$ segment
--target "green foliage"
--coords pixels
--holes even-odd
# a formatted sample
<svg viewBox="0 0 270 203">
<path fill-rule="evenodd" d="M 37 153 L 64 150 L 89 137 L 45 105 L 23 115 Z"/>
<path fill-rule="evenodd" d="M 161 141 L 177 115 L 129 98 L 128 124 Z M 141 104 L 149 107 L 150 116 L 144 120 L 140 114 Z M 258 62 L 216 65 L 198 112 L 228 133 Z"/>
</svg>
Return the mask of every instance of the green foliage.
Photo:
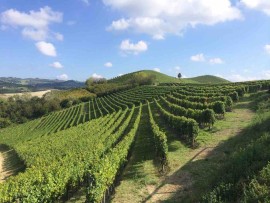
<svg viewBox="0 0 270 203">
<path fill-rule="evenodd" d="M 156 75 L 154 74 L 148 74 L 144 72 L 136 72 L 138 73 L 134 73 L 127 82 L 129 84 L 133 86 L 144 85 L 150 85 L 154 84 L 156 79 Z"/>
<path fill-rule="evenodd" d="M 251 202 L 249 203 L 256 202 L 270 202 L 270 165 L 268 162 L 268 165 L 261 170 L 257 176 L 256 176 L 252 179 L 251 180 L 248 185 L 245 186 L 243 193 L 244 194 L 242 200 L 243 198 L 244 202 Z"/>
<path fill-rule="evenodd" d="M 269 165 L 270 155 L 269 147 L 270 141 L 270 128 L 269 124 L 270 120 L 269 106 L 263 104 L 264 111 L 259 111 L 251 126 L 244 132 L 245 139 L 250 140 L 249 143 L 233 152 L 227 162 L 219 172 L 222 175 L 211 192 L 207 193 L 203 198 L 204 202 L 269 202 L 270 180 L 270 163 Z M 267 102 L 264 97 L 257 97 L 260 101 L 254 102 L 258 104 Z"/>
<path fill-rule="evenodd" d="M 57 99 L 61 101 L 60 102 L 64 100 L 76 100 L 87 101 L 91 100 L 91 99 L 96 97 L 96 95 L 92 93 L 91 93 L 85 89 L 81 88 L 80 89 L 64 90 L 58 91 L 60 90 L 54 90 L 50 92 L 45 95 L 45 99 L 49 100 L 53 99 Z M 87 99 L 89 100 L 86 100 Z"/>
<path fill-rule="evenodd" d="M 233 101 L 233 102 L 237 102 L 239 99 L 238 93 L 239 92 L 235 91 L 229 94 L 229 95 Z"/>
<path fill-rule="evenodd" d="M 160 130 L 158 126 L 155 122 L 152 113 L 151 108 L 149 102 L 147 102 L 148 108 L 149 117 L 151 126 L 151 129 L 153 133 L 155 142 L 155 148 L 157 156 L 159 159 L 162 166 L 163 172 L 165 167 L 168 165 L 168 151 L 167 138 L 165 133 Z"/>
<path fill-rule="evenodd" d="M 23 123 L 31 119 L 39 118 L 40 117 L 52 111 L 54 111 L 60 109 L 59 100 L 55 99 L 48 100 L 44 98 L 32 97 L 31 97 L 27 95 L 22 95 L 24 96 L 15 96 L 11 97 L 6 101 L 4 101 L 0 102 L 0 117 L 1 117 L 8 120 L 13 123 Z"/>
<path fill-rule="evenodd" d="M 1 118 L 0 116 L 0 129 L 3 128 L 7 127 L 7 126 L 11 125 L 11 121 L 10 120 L 6 118 Z"/>
<path fill-rule="evenodd" d="M 220 101 L 217 101 L 213 103 L 212 106 L 213 109 L 216 114 L 219 114 L 224 116 L 225 112 L 225 106 L 224 102 Z"/>
<path fill-rule="evenodd" d="M 88 172 L 89 173 L 88 178 L 87 201 L 88 202 L 101 202 L 102 199 L 110 185 L 112 185 L 115 179 L 120 168 L 126 163 L 126 159 L 129 151 L 134 141 L 135 136 L 140 122 L 142 106 L 140 104 L 140 108 L 137 116 L 132 128 L 126 136 L 118 143 L 116 147 L 110 150 L 108 154 L 107 154 L 101 159 L 92 166 Z"/>
<path fill-rule="evenodd" d="M 195 139 L 198 134 L 199 126 L 198 128 L 198 123 L 193 119 L 189 119 L 185 117 L 181 116 L 176 116 L 170 113 L 163 109 L 161 105 L 159 104 L 157 100 L 155 100 L 155 104 L 156 104 L 159 110 L 164 118 L 172 128 L 176 129 L 179 131 L 179 135 L 184 137 L 194 146 Z"/>
<path fill-rule="evenodd" d="M 211 109 L 206 109 L 202 111 L 201 119 L 202 123 L 205 123 L 209 125 L 209 128 L 214 125 L 215 119 L 216 121 L 215 116 L 215 112 Z"/>
<path fill-rule="evenodd" d="M 183 116 L 189 118 L 191 118 L 197 121 L 200 125 L 205 124 L 207 124 L 209 127 L 214 125 L 215 119 L 215 114 L 213 110 L 207 109 L 199 110 L 201 109 L 186 108 L 172 103 L 168 101 L 163 97 L 161 97 L 161 99 L 162 101 L 169 110 L 169 111 L 175 115 L 179 116 Z"/>
</svg>

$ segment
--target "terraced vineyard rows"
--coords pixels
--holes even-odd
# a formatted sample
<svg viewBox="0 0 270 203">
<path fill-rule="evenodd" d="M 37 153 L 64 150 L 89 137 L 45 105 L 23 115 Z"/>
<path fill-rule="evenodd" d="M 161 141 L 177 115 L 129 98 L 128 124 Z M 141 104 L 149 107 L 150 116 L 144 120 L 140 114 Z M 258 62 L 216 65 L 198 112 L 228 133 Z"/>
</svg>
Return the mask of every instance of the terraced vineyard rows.
<svg viewBox="0 0 270 203">
<path fill-rule="evenodd" d="M 26 171 L 8 179 L 5 183 L 0 185 L 0 202 L 51 202 L 68 199 L 72 193 L 82 186 L 86 188 L 85 198 L 90 202 L 99 202 L 105 197 L 108 189 L 113 184 L 126 162 L 136 135 L 142 113 L 149 113 L 151 131 L 155 141 L 156 156 L 163 168 L 169 165 L 166 132 L 162 132 L 154 119 L 149 102 L 157 108 L 165 122 L 173 129 L 177 130 L 182 141 L 193 146 L 196 144 L 196 138 L 201 128 L 213 126 L 216 119 L 222 119 L 232 106 L 233 102 L 237 102 L 239 96 L 243 96 L 247 92 L 268 88 L 270 85 L 260 84 L 255 83 L 212 86 L 187 85 L 156 86 L 143 86 L 97 98 L 87 102 L 56 112 L 52 113 L 45 117 L 14 127 L 1 130 L 0 143 L 7 145 L 16 151 L 25 164 Z M 148 112 L 141 112 L 142 105 L 148 105 Z"/>
</svg>

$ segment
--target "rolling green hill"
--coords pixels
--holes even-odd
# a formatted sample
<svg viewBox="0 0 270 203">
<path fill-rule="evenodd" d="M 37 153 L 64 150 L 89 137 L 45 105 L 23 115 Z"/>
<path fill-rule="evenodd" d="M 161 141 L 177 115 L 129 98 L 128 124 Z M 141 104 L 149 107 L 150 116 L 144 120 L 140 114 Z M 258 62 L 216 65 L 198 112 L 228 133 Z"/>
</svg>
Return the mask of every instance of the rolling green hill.
<svg viewBox="0 0 270 203">
<path fill-rule="evenodd" d="M 155 75 L 157 84 L 158 83 L 214 83 L 227 83 L 231 82 L 222 78 L 210 75 L 207 75 L 190 78 L 185 78 L 179 79 L 175 77 L 169 76 L 165 74 L 158 72 L 150 70 L 141 70 L 143 71 L 139 71 L 130 73 L 120 76 L 108 80 L 108 82 L 115 83 L 125 83 L 132 78 L 133 75 L 137 73 L 141 72 L 151 75 Z"/>
<path fill-rule="evenodd" d="M 214 84 L 221 83 L 229 83 L 231 82 L 227 80 L 220 77 L 209 75 L 203 75 L 205 76 L 201 76 L 190 78 L 188 79 L 199 83 L 210 83 Z"/>
<path fill-rule="evenodd" d="M 187 83 L 198 83 L 193 81 L 192 81 L 188 79 L 181 79 L 179 80 L 178 78 L 170 76 L 167 75 L 162 73 L 150 70 L 143 70 L 139 71 L 130 73 L 120 76 L 113 78 L 109 80 L 108 81 L 108 82 L 115 83 L 125 83 L 132 78 L 133 75 L 137 73 L 142 72 L 150 75 L 155 75 L 157 84 L 158 83 L 178 83 L 182 82 Z"/>
</svg>

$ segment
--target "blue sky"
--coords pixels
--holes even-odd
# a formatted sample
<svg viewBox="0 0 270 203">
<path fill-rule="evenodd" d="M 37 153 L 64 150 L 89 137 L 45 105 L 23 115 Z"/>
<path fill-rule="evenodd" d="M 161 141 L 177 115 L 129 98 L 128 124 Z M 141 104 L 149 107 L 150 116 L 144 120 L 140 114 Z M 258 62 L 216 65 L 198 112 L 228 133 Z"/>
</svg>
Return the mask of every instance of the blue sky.
<svg viewBox="0 0 270 203">
<path fill-rule="evenodd" d="M 209 74 L 223 77 L 232 81 L 238 81 L 262 79 L 270 79 L 270 0 L 244 0 L 240 1 L 220 0 L 66 0 L 65 2 L 58 0 L 38 0 L 32 1 L 10 0 L 0 0 L 0 76 L 27 77 L 70 79 L 82 81 L 91 76 L 109 78 L 130 72 L 145 69 L 155 70 L 175 77 L 179 71 L 186 77 Z"/>
</svg>

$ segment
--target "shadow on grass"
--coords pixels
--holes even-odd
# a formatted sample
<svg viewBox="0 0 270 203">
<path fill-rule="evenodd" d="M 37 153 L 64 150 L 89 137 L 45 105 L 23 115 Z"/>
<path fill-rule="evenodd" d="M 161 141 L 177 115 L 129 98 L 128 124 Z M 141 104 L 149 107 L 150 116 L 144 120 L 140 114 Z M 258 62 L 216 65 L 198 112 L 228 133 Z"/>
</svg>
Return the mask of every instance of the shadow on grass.
<svg viewBox="0 0 270 203">
<path fill-rule="evenodd" d="M 155 121 L 159 127 L 161 131 L 166 132 L 168 148 L 168 151 L 171 152 L 177 151 L 179 148 L 179 146 L 176 146 L 174 142 L 177 140 L 182 142 L 181 143 L 186 147 L 191 147 L 186 140 L 180 137 L 178 131 L 172 128 L 168 125 L 164 119 L 162 119 L 160 114 L 155 104 L 156 103 L 151 103 L 151 107 L 153 115 Z"/>
<path fill-rule="evenodd" d="M 149 116 L 147 112 L 148 112 L 147 105 L 143 105 L 142 110 L 142 115 L 140 124 L 138 129 L 134 146 L 131 157 L 124 174 L 122 175 L 121 180 L 132 179 L 137 179 L 142 178 L 145 176 L 142 164 L 146 161 L 151 160 L 153 160 L 154 165 L 158 164 L 154 161 L 155 157 L 155 149 L 153 136 L 150 127 Z"/>
<path fill-rule="evenodd" d="M 25 166 L 23 162 L 19 157 L 15 150 L 10 148 L 6 145 L 2 144 L 0 144 L 0 152 L 3 159 L 2 165 L 2 169 L 0 177 L 0 182 L 6 180 L 8 177 L 16 175 L 20 172 L 22 172 L 25 170 Z"/>
<path fill-rule="evenodd" d="M 163 202 L 199 202 L 202 195 L 210 191 L 218 183 L 222 180 L 224 174 L 230 173 L 226 171 L 226 167 L 235 151 L 239 151 L 255 140 L 259 139 L 264 132 L 270 132 L 270 116 L 266 119 L 257 119 L 247 127 L 243 129 L 234 136 L 225 141 L 222 142 L 214 148 L 205 147 L 197 153 L 182 167 L 164 180 L 143 202 L 156 202 L 154 201 Z M 244 104 L 238 103 L 233 107 L 238 109 L 245 108 L 251 109 L 250 98 L 244 98 Z M 171 190 L 163 189 L 170 186 Z M 171 194 L 167 194 L 169 190 Z M 167 199 L 163 197 L 167 195 Z M 214 129 L 211 133 L 215 132 Z M 265 160 L 266 164 L 267 160 Z"/>
</svg>

